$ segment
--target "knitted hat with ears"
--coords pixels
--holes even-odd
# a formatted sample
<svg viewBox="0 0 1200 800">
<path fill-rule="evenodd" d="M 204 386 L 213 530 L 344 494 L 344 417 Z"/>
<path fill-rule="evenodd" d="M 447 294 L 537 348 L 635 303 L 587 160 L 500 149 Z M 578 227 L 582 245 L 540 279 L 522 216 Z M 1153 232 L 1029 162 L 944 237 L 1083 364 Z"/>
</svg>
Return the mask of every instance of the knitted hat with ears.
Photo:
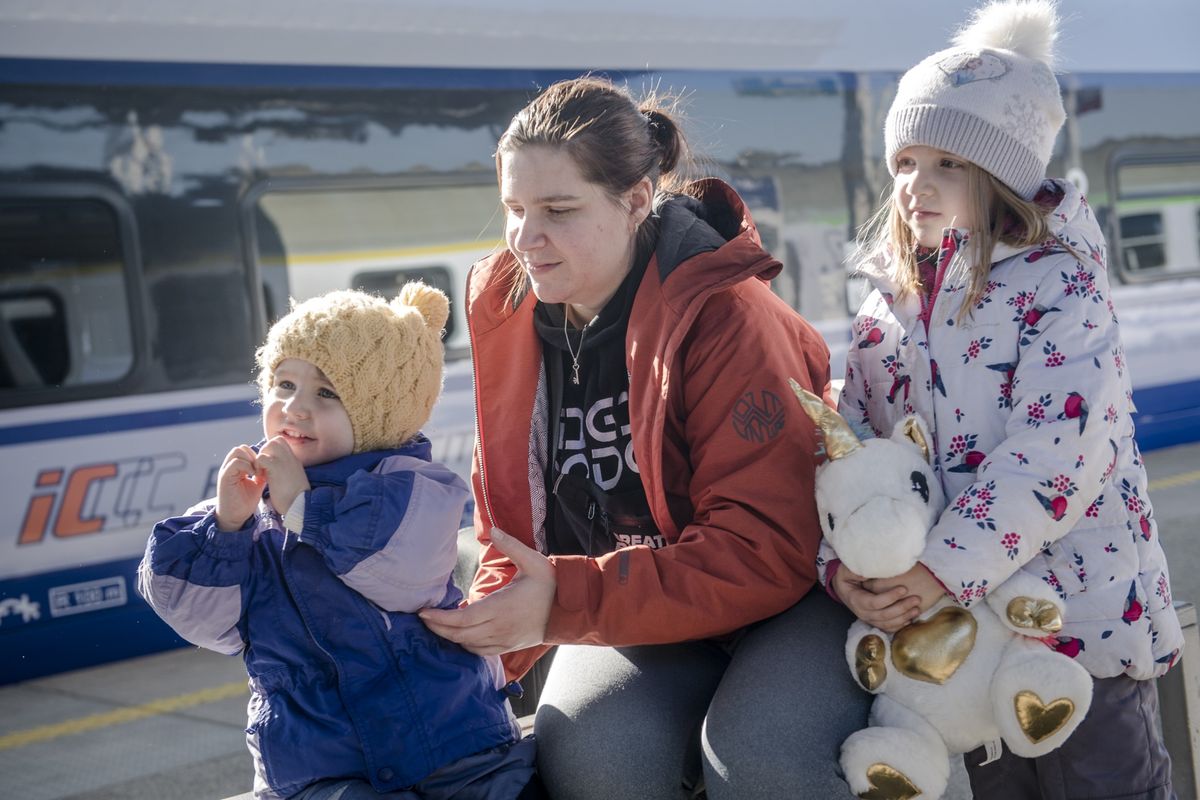
<svg viewBox="0 0 1200 800">
<path fill-rule="evenodd" d="M 885 125 L 886 162 L 893 177 L 896 173 L 896 153 L 910 145 L 923 145 L 948 151 L 985 169 L 1026 199 L 1032 199 L 1044 178 L 1058 130 L 1066 119 L 1059 87 L 1053 72 L 1053 49 L 1059 29 L 1055 4 L 1047 0 L 1003 0 L 983 6 L 954 38 L 952 46 L 926 58 L 903 75 Z"/>
<path fill-rule="evenodd" d="M 284 359 L 297 358 L 312 363 L 326 375 L 348 414 L 353 429 L 354 453 L 402 446 L 426 424 L 443 385 L 443 349 L 440 336 L 449 314 L 449 300 L 443 292 L 414 281 L 405 285 L 392 301 L 357 291 L 339 290 L 301 302 L 270 328 L 265 344 L 256 352 L 260 391 L 265 398 L 271 386 L 274 370 Z"/>
</svg>

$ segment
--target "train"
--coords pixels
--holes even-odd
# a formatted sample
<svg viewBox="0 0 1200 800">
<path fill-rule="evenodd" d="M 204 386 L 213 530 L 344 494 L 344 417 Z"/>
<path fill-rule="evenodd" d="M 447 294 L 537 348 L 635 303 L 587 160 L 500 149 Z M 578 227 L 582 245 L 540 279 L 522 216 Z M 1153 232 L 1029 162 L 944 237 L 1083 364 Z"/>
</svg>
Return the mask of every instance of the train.
<svg viewBox="0 0 1200 800">
<path fill-rule="evenodd" d="M 938 0 L 903 9 L 883 0 L 851 0 L 821 10 L 779 0 L 580 4 L 568 7 L 535 0 L 432 2 L 221 0 L 199 6 L 172 0 L 7 0 L 0 13 L 0 492 L 0 685 L 184 645 L 137 596 L 135 570 L 152 523 L 214 493 L 216 470 L 229 447 L 261 437 L 252 370 L 253 350 L 291 300 L 350 286 L 387 295 L 415 278 L 450 294 L 445 388 L 428 430 L 438 457 L 463 474 L 470 470 L 474 423 L 463 293 L 469 264 L 505 245 L 492 152 L 510 117 L 545 85 L 582 74 L 604 75 L 632 89 L 676 95 L 703 171 L 729 181 L 745 198 L 768 247 L 785 265 L 772 288 L 824 333 L 839 375 L 862 285 L 845 266 L 855 234 L 888 184 L 882 161 L 882 121 L 902 71 L 942 44 L 964 15 L 964 3 Z M 1143 449 L 1200 440 L 1200 105 L 1200 5 L 1182 0 L 1135 8 L 1117 0 L 1063 0 L 1062 85 L 1068 119 L 1049 169 L 1083 187 L 1105 228 Z"/>
</svg>

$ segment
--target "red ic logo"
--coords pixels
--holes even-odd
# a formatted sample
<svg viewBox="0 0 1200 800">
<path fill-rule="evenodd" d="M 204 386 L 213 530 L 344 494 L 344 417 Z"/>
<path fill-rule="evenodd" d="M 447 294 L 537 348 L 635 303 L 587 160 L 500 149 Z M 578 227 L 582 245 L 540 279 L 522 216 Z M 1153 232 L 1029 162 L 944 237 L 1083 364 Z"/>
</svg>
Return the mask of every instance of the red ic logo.
<svg viewBox="0 0 1200 800">
<path fill-rule="evenodd" d="M 52 533 L 57 537 L 66 537 L 97 532 L 103 528 L 105 520 L 104 516 L 87 516 L 84 507 L 89 489 L 93 483 L 110 479 L 117 474 L 117 465 L 113 463 L 79 466 L 71 472 L 62 495 L 62 500 Z M 21 545 L 39 542 L 44 538 L 57 496 L 56 491 L 33 495 L 30 500 L 18 540 Z M 34 484 L 37 489 L 48 489 L 59 486 L 63 483 L 64 470 L 59 468 L 40 471 Z"/>
</svg>

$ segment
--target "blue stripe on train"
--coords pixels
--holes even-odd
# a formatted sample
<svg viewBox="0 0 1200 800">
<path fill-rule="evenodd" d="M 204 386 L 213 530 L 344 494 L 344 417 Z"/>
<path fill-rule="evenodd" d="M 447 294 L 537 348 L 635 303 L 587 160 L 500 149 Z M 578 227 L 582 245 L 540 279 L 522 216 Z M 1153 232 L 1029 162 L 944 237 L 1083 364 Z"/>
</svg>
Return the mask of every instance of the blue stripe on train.
<svg viewBox="0 0 1200 800">
<path fill-rule="evenodd" d="M 1139 448 L 1144 451 L 1186 443 L 1200 441 L 1200 379 L 1173 384 L 1138 389 L 1134 393 L 1134 401 L 1138 411 L 1135 417 L 1135 434 Z"/>
<path fill-rule="evenodd" d="M 171 426 L 247 416 L 258 416 L 262 410 L 252 401 L 246 400 L 145 411 L 123 413 L 111 415 L 14 426 L 0 429 L 0 446 L 90 435 L 106 434 L 157 427 Z"/>
<path fill-rule="evenodd" d="M 199 87 L 221 86 L 274 88 L 279 87 L 391 89 L 501 89 L 530 90 L 579 75 L 579 70 L 526 69 L 438 68 L 204 63 L 52 59 L 0 58 L 0 84 Z M 618 81 L 632 73 L 604 72 Z"/>
<path fill-rule="evenodd" d="M 0 428 L 0 446 L 192 423 L 245 416 L 257 416 L 261 411 L 253 401 L 230 401 L 222 403 L 67 420 L 22 425 Z M 1135 417 L 1138 444 L 1143 451 L 1200 440 L 1200 380 L 1138 389 L 1133 396 L 1139 411 Z"/>
<path fill-rule="evenodd" d="M 0 685 L 152 653 L 188 644 L 154 613 L 136 591 L 136 570 L 140 557 L 20 578 L 0 582 Z"/>
</svg>

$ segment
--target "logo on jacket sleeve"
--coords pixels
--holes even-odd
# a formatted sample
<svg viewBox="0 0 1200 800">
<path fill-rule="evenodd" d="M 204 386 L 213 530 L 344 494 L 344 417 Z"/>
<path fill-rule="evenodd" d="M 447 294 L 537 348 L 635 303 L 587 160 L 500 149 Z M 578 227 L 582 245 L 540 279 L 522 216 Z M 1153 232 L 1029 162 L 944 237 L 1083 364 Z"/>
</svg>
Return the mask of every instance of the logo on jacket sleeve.
<svg viewBox="0 0 1200 800">
<path fill-rule="evenodd" d="M 764 389 L 756 393 L 753 391 L 747 392 L 735 403 L 732 414 L 732 423 L 735 430 L 740 437 L 749 442 L 763 443 L 772 439 L 782 431 L 785 421 L 784 407 L 778 396 L 772 392 Z"/>
</svg>

